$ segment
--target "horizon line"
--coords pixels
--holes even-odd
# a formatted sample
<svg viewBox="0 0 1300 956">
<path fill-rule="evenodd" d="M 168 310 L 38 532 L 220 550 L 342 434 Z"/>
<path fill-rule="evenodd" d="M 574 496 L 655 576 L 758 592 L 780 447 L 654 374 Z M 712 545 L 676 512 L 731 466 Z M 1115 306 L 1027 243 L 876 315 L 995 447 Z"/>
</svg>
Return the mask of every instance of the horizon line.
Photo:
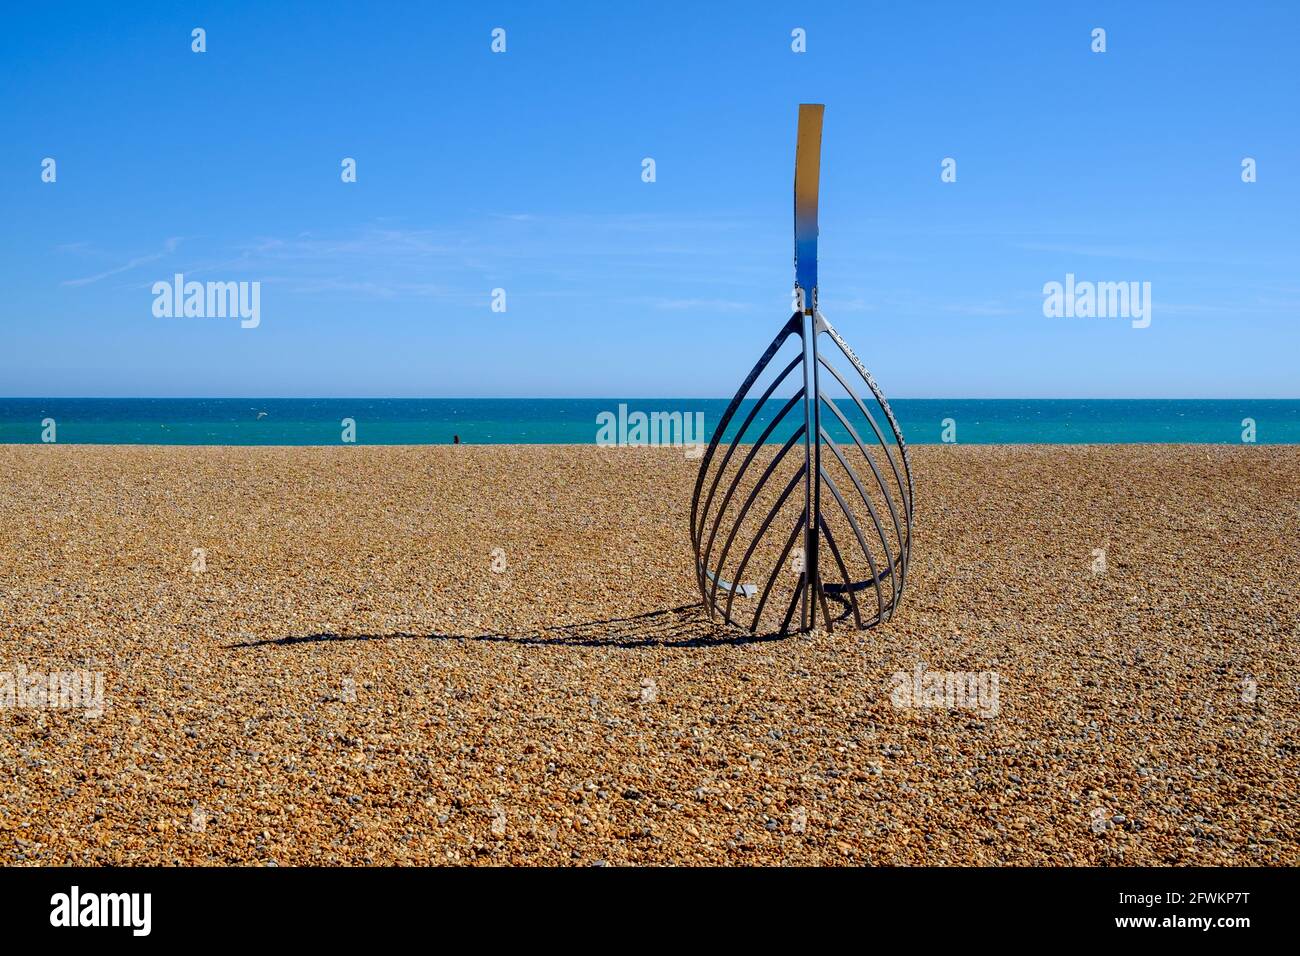
<svg viewBox="0 0 1300 956">
<path fill-rule="evenodd" d="M 401 396 L 367 395 L 333 396 L 182 395 L 174 396 L 37 395 L 0 396 L 0 401 L 50 401 L 73 400 L 136 401 L 449 401 L 612 401 L 625 402 L 648 401 L 730 401 L 732 396 L 563 396 Z M 1099 397 L 1074 396 L 896 396 L 889 401 L 1217 401 L 1275 401 L 1300 402 L 1300 396 L 1235 396 L 1225 397 L 1203 396 L 1159 396 L 1155 397 L 1121 396 Z"/>
</svg>

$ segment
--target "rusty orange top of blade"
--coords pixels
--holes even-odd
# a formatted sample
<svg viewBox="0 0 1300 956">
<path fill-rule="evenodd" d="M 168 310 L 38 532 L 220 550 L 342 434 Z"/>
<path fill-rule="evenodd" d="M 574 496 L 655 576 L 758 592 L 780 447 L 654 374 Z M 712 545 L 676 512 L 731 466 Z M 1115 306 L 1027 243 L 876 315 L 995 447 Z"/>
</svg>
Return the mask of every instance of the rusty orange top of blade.
<svg viewBox="0 0 1300 956">
<path fill-rule="evenodd" d="M 813 292 L 817 285 L 818 200 L 822 125 L 824 104 L 800 104 L 799 111 L 795 172 L 795 202 L 794 217 L 796 284 L 803 293 L 804 311 L 811 311 L 814 307 Z"/>
</svg>

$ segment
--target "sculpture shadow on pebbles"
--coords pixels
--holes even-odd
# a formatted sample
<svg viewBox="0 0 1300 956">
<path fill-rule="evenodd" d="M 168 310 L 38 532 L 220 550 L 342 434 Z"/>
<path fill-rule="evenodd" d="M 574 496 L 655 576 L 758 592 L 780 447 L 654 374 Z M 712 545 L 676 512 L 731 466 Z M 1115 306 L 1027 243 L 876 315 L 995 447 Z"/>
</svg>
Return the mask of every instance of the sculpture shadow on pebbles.
<svg viewBox="0 0 1300 956">
<path fill-rule="evenodd" d="M 226 649 L 235 650 L 272 646 L 284 647 L 342 642 L 418 640 L 510 643 L 518 645 L 631 648 L 736 645 L 783 640 L 791 636 L 776 632 L 755 634 L 711 622 L 702 603 L 692 603 L 624 617 L 599 619 L 555 626 L 519 633 L 501 633 L 467 634 L 396 632 L 385 634 L 347 634 L 324 632 L 226 644 Z"/>
</svg>

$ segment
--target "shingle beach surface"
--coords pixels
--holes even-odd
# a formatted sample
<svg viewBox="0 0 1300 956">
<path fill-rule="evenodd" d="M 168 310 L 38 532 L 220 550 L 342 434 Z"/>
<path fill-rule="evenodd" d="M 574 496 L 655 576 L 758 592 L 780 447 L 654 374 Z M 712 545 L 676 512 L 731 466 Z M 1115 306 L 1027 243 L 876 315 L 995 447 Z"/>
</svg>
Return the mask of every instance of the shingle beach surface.
<svg viewBox="0 0 1300 956">
<path fill-rule="evenodd" d="M 898 617 L 875 630 L 754 641 L 711 626 L 697 605 L 687 527 L 697 463 L 678 450 L 562 446 L 259 448 L 0 445 L 0 673 L 103 672 L 103 715 L 10 702 L 0 713 L 0 862 L 11 864 L 648 864 L 1300 864 L 1300 448 L 1200 446 L 916 447 L 916 525 L 911 572 Z M 997 675 L 996 707 L 899 706 L 892 691 L 917 670 Z"/>
</svg>

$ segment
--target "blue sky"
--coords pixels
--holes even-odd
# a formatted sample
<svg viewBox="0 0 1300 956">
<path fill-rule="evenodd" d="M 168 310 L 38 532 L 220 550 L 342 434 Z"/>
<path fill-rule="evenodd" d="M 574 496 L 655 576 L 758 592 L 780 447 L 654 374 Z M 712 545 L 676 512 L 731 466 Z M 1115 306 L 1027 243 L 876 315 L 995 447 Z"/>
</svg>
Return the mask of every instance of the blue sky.
<svg viewBox="0 0 1300 956">
<path fill-rule="evenodd" d="M 0 39 L 0 277 L 0 394 L 118 396 L 728 396 L 790 312 L 792 167 L 797 104 L 824 101 L 820 279 L 822 307 L 893 397 L 1297 397 L 1300 361 L 1300 75 L 1294 53 L 1300 6 L 1292 3 L 725 4 L 564 3 L 482 6 L 351 4 L 23 4 L 9 9 Z M 248 330 L 231 319 L 156 319 L 151 285 L 178 272 L 198 281 L 261 281 L 261 326 Z M 1152 325 L 1139 330 L 1126 319 L 1045 318 L 1042 287 L 1069 272 L 1082 280 L 1151 282 Z M 1258 183 L 1241 182 L 1242 157 L 1257 159 Z M 340 182 L 342 158 L 357 159 L 358 182 Z M 207 30 L 207 53 L 191 53 L 191 28 Z M 506 28 L 507 53 L 490 52 L 492 28 Z M 957 183 L 939 181 L 944 157 L 957 159 Z M 40 182 L 42 158 L 56 158 L 57 182 Z M 1090 51 L 1092 28 L 1107 29 L 1107 52 Z M 491 289 L 506 289 L 507 312 L 491 312 Z M 807 53 L 791 52 L 793 28 L 807 30 Z M 655 158 L 657 182 L 641 181 L 643 157 Z"/>
</svg>

